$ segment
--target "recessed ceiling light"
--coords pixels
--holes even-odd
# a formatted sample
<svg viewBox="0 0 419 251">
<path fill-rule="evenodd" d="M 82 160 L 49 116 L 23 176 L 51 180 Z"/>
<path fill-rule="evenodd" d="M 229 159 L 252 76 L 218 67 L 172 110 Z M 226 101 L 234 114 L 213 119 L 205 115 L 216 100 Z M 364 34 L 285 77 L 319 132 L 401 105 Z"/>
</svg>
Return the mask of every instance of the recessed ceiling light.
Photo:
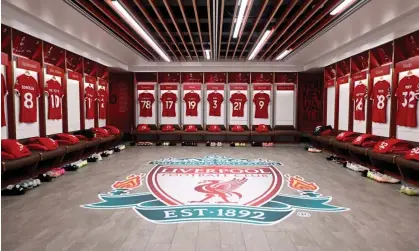
<svg viewBox="0 0 419 251">
<path fill-rule="evenodd" d="M 242 0 L 240 3 L 240 7 L 238 16 L 236 20 L 235 28 L 233 34 L 233 38 L 237 38 L 239 33 L 240 29 L 244 16 L 246 8 L 248 1 L 249 0 Z"/>
<path fill-rule="evenodd" d="M 210 50 L 208 49 L 205 50 L 205 55 L 207 60 L 210 60 Z"/>
<path fill-rule="evenodd" d="M 271 30 L 266 30 L 264 34 L 249 57 L 248 60 L 252 60 L 259 52 L 263 46 L 265 44 L 271 33 Z"/>
<path fill-rule="evenodd" d="M 289 49 L 284 51 L 280 54 L 279 55 L 276 59 L 277 60 L 281 60 L 287 56 L 287 55 L 293 50 Z"/>
<path fill-rule="evenodd" d="M 339 13 L 345 9 L 353 2 L 355 1 L 353 0 L 345 0 L 334 9 L 330 12 L 330 15 L 335 15 Z"/>
<path fill-rule="evenodd" d="M 120 2 L 116 0 L 112 0 L 111 3 L 111 7 L 113 7 L 126 21 L 150 46 L 166 61 L 169 62 L 171 61 L 169 57 L 166 54 L 156 43 L 139 24 L 128 12 L 121 4 Z"/>
</svg>

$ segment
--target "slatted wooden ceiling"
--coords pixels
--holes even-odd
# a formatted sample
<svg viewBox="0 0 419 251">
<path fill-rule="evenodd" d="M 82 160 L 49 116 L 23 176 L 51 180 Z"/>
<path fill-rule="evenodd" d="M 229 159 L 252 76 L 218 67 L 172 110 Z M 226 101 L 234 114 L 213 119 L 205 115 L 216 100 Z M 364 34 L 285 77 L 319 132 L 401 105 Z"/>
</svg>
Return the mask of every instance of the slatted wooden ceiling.
<svg viewBox="0 0 419 251">
<path fill-rule="evenodd" d="M 265 61 L 274 61 L 281 52 L 288 49 L 296 50 L 308 40 L 324 29 L 342 14 L 332 16 L 328 14 L 343 1 L 341 0 L 268 0 L 264 1 L 250 0 L 244 18 L 240 33 L 237 38 L 233 38 L 234 21 L 238 14 L 240 0 L 118 0 L 130 12 L 136 20 L 153 38 L 172 61 L 205 61 L 205 49 L 211 49 L 211 60 L 246 60 L 266 30 L 272 30 L 271 35 L 254 60 Z M 145 59 L 152 61 L 162 61 L 161 57 L 128 25 L 110 5 L 108 0 L 66 0 L 89 15 L 135 50 L 142 54 Z M 363 0 L 357 0 L 351 5 L 355 5 Z"/>
</svg>

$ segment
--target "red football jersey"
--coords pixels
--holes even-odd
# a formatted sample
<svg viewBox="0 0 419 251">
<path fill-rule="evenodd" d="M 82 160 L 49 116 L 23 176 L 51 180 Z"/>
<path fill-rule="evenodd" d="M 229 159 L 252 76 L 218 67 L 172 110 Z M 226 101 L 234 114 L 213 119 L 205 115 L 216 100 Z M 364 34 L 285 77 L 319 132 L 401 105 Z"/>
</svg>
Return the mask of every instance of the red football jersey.
<svg viewBox="0 0 419 251">
<path fill-rule="evenodd" d="M 372 112 L 372 122 L 381 123 L 386 123 L 387 105 L 387 98 L 390 94 L 390 84 L 388 81 L 382 80 L 375 83 L 372 90 L 371 97 L 373 101 Z"/>
<path fill-rule="evenodd" d="M 354 119 L 357 120 L 364 121 L 365 119 L 365 96 L 367 93 L 367 89 L 366 85 L 362 84 L 359 84 L 354 88 L 353 93 L 353 97 L 352 97 L 355 102 L 354 115 Z"/>
<path fill-rule="evenodd" d="M 139 116 L 142 117 L 152 117 L 152 106 L 155 101 L 154 95 L 151 93 L 147 92 L 143 92 L 138 95 L 138 100 L 140 108 L 140 112 Z"/>
<path fill-rule="evenodd" d="M 105 89 L 101 88 L 102 89 L 98 89 L 97 94 L 99 106 L 99 119 L 106 119 L 106 104 L 108 100 L 107 93 Z"/>
<path fill-rule="evenodd" d="M 20 112 L 19 121 L 23 123 L 32 123 L 37 122 L 37 99 L 40 95 L 39 90 L 38 83 L 34 77 L 24 74 L 22 74 L 17 78 L 14 89 L 17 91 L 20 97 Z"/>
<path fill-rule="evenodd" d="M 64 95 L 63 90 L 61 85 L 58 81 L 51 79 L 46 82 L 45 90 L 48 94 L 48 119 L 61 119 L 62 117 L 62 110 L 61 99 Z"/>
<path fill-rule="evenodd" d="M 230 98 L 230 102 L 231 102 L 233 107 L 232 116 L 235 117 L 243 117 L 244 115 L 244 106 L 247 101 L 247 96 L 242 93 L 233 93 Z"/>
<path fill-rule="evenodd" d="M 175 93 L 169 92 L 167 92 L 163 94 L 162 93 L 161 100 L 163 108 L 162 111 L 162 116 L 165 117 L 176 117 L 176 111 L 175 107 L 177 100 L 177 96 Z"/>
<path fill-rule="evenodd" d="M 411 127 L 417 127 L 417 107 L 419 87 L 419 78 L 414 75 L 411 76 L 407 76 L 400 80 L 397 90 L 396 94 L 398 101 L 397 121 L 397 125 Z"/>
<path fill-rule="evenodd" d="M 94 119 L 94 102 L 96 98 L 96 94 L 94 89 L 89 85 L 89 86 L 85 88 L 85 92 L 86 110 L 86 119 Z"/>
<path fill-rule="evenodd" d="M 259 92 L 254 95 L 253 102 L 255 105 L 255 118 L 268 118 L 268 110 L 270 101 L 270 97 L 269 94 L 263 92 Z"/>
<path fill-rule="evenodd" d="M 200 101 L 200 95 L 197 93 L 193 92 L 189 92 L 185 94 L 183 100 L 185 101 L 186 105 L 186 116 L 198 116 L 198 105 Z"/>
<path fill-rule="evenodd" d="M 208 95 L 207 100 L 209 103 L 209 115 L 212 116 L 221 116 L 221 105 L 224 100 L 224 98 L 222 94 L 217 92 L 213 92 L 209 94 Z"/>
<path fill-rule="evenodd" d="M 6 126 L 6 120 L 5 116 L 4 101 L 6 96 L 8 92 L 5 81 L 3 74 L 1 74 L 1 95 L 2 99 L 1 104 L 2 108 L 1 115 L 1 127 Z"/>
</svg>

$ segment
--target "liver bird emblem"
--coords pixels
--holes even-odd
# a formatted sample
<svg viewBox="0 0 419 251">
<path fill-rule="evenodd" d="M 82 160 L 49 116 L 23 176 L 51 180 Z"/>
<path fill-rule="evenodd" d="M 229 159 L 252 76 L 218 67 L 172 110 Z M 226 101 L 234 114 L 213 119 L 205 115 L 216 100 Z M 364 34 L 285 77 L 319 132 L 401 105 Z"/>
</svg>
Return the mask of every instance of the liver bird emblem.
<svg viewBox="0 0 419 251">
<path fill-rule="evenodd" d="M 247 178 L 243 178 L 239 179 L 235 178 L 229 181 L 213 180 L 205 180 L 198 183 L 199 185 L 195 187 L 195 190 L 200 193 L 204 193 L 205 197 L 199 201 L 190 201 L 190 203 L 211 203 L 207 201 L 214 198 L 216 203 L 236 203 L 230 200 L 233 198 L 240 199 L 243 195 L 234 191 L 244 184 L 247 180 Z"/>
</svg>

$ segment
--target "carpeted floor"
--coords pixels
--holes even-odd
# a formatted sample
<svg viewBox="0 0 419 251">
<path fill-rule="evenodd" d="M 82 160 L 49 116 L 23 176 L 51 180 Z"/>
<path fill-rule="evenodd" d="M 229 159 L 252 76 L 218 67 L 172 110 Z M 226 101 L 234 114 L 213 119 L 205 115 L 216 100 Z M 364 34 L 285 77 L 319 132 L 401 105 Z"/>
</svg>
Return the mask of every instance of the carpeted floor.
<svg viewBox="0 0 419 251">
<path fill-rule="evenodd" d="M 379 184 L 363 177 L 358 173 L 345 169 L 325 160 L 325 154 L 311 154 L 304 151 L 303 146 L 282 145 L 272 148 L 234 148 L 226 146 L 222 148 L 198 147 L 129 147 L 120 153 L 115 153 L 101 162 L 90 164 L 76 172 L 67 173 L 50 183 L 46 183 L 22 196 L 14 197 L 2 197 L 2 250 L 109 250 L 204 251 L 222 251 L 307 250 L 311 251 L 320 250 L 340 251 L 349 250 L 419 250 L 418 233 L 419 216 L 418 212 L 419 200 L 399 193 L 400 185 Z M 110 192 L 113 182 L 124 180 L 128 175 L 146 173 L 154 166 L 147 163 L 166 157 L 186 158 L 201 157 L 213 154 L 230 157 L 251 159 L 260 158 L 281 162 L 284 166 L 278 167 L 282 175 L 299 175 L 307 181 L 315 183 L 319 188 L 318 192 L 325 196 L 333 197 L 330 204 L 351 209 L 343 212 L 321 212 L 298 210 L 282 221 L 273 225 L 260 225 L 220 222 L 196 222 L 165 224 L 158 224 L 145 220 L 131 208 L 94 210 L 80 207 L 86 204 L 99 202 L 98 194 Z M 281 193 L 299 195 L 284 182 Z M 144 184 L 131 192 L 148 192 L 147 184 Z M 174 183 L 173 187 L 179 188 L 181 184 Z"/>
</svg>

